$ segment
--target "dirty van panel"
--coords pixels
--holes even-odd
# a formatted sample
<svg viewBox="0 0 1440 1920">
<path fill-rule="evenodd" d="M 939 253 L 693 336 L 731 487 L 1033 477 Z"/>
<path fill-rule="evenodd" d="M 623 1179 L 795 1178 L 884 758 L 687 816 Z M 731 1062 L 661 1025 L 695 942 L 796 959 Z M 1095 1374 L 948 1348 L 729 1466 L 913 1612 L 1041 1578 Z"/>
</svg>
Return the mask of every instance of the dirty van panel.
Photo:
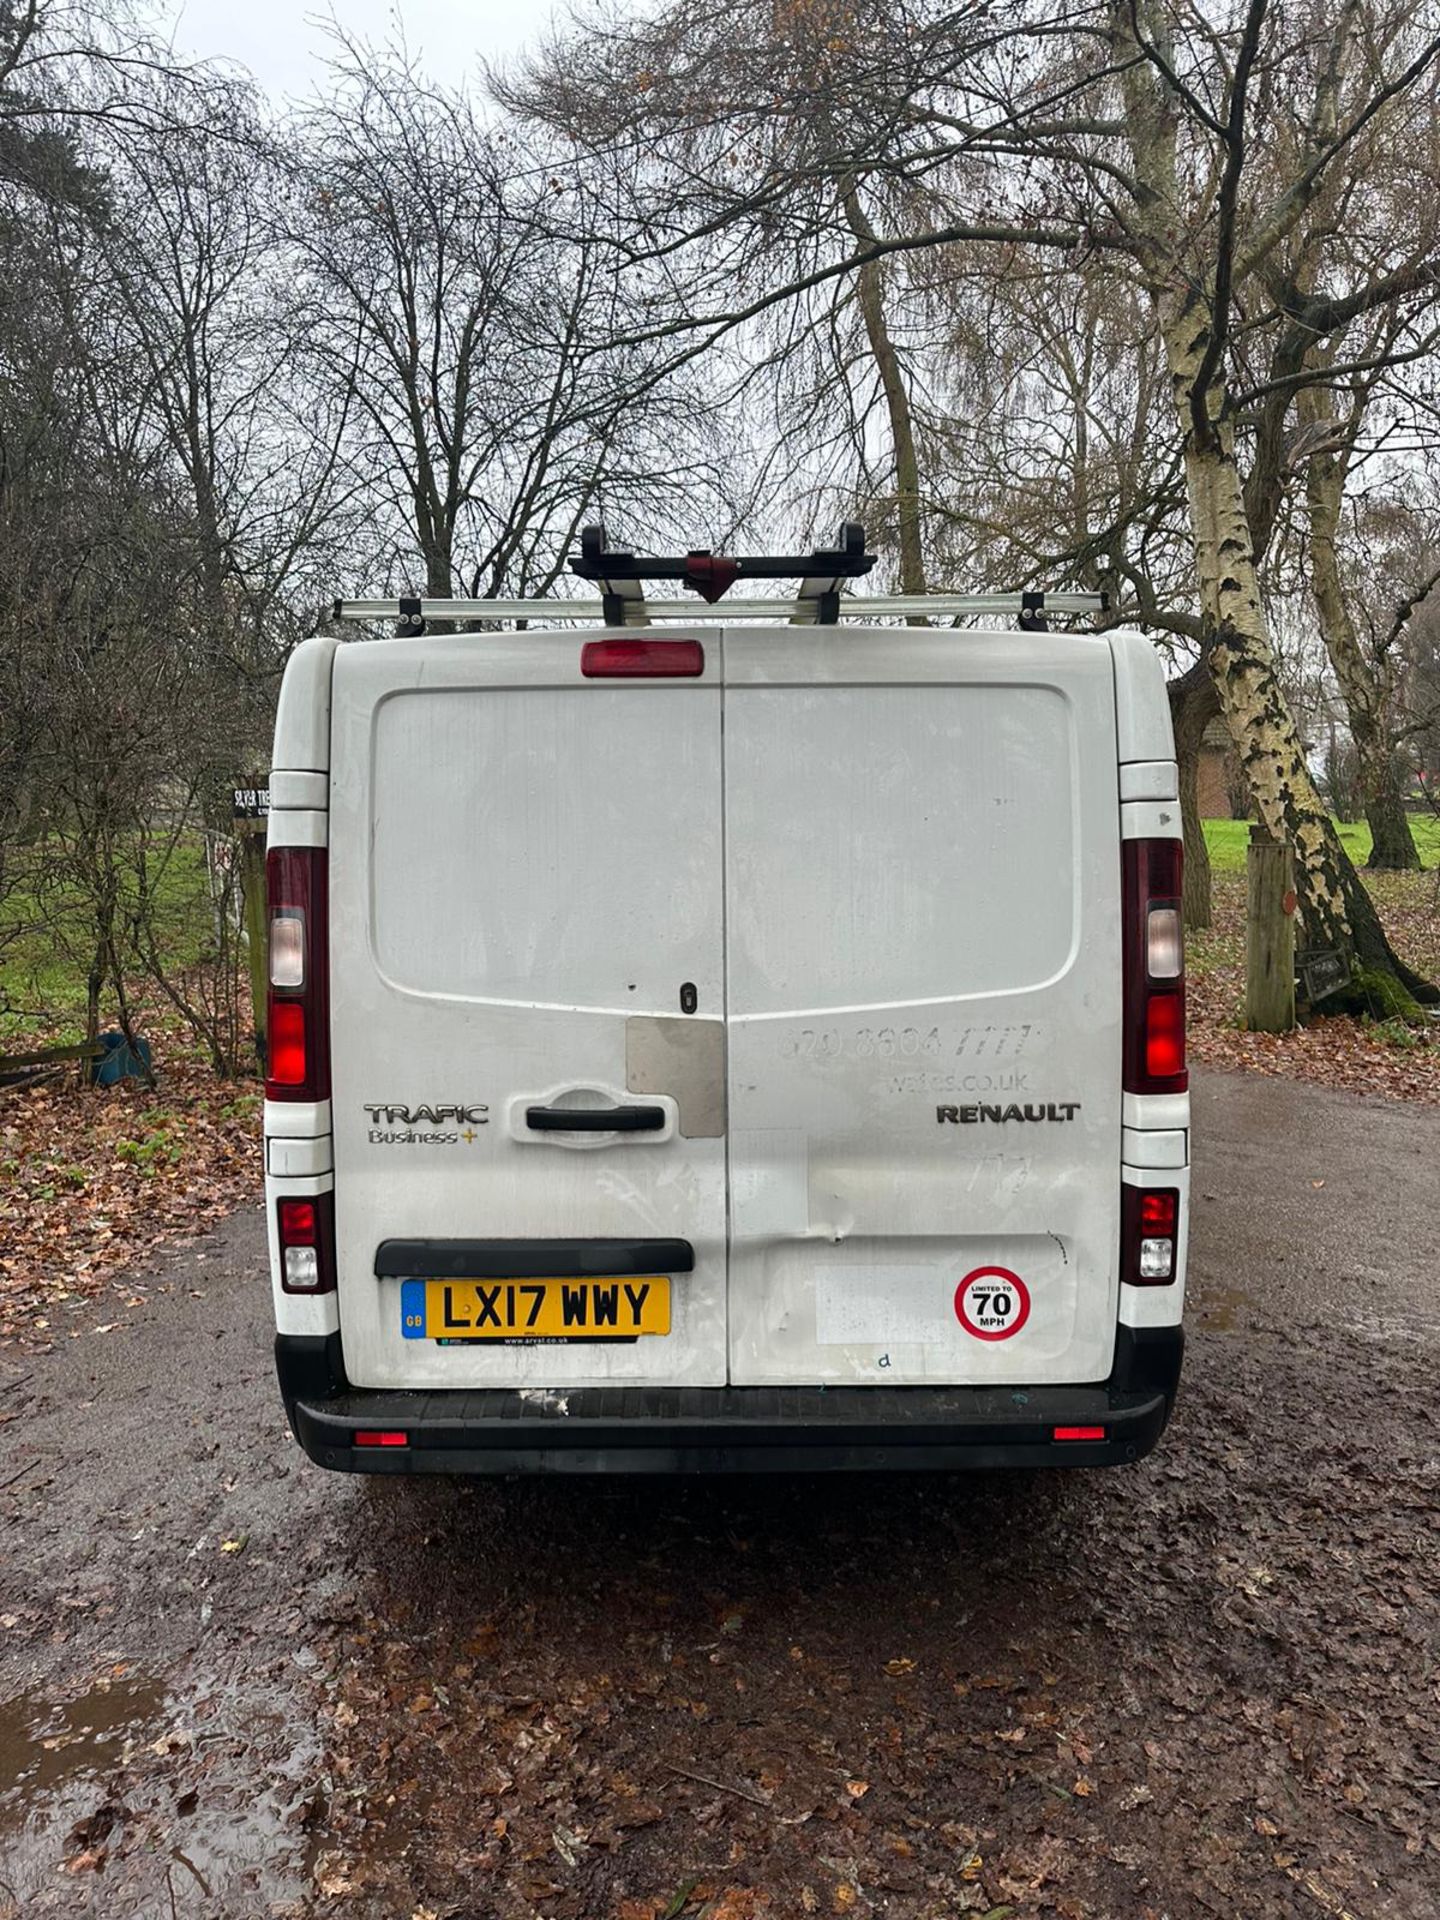
<svg viewBox="0 0 1440 1920">
<path fill-rule="evenodd" d="M 724 1140 L 715 1124 L 698 1133 L 691 1117 L 722 1112 L 723 1068 L 720 703 L 718 684 L 603 683 L 581 677 L 579 636 L 499 635 L 361 645 L 341 651 L 334 675 L 330 884 L 332 942 L 350 956 L 331 989 L 338 1282 L 345 1367 L 355 1386 L 552 1388 L 618 1382 L 717 1385 L 726 1380 Z M 672 1048 L 674 1087 L 645 1031 L 681 1016 L 682 995 L 712 1043 Z"/>
<path fill-rule="evenodd" d="M 725 742 L 731 1201 L 730 1348 L 732 1382 L 1038 1384 L 1104 1379 L 1114 1354 L 1119 1221 L 1121 977 L 1113 677 L 1104 641 L 976 634 L 830 632 L 823 654 L 804 637 L 728 632 Z"/>
</svg>

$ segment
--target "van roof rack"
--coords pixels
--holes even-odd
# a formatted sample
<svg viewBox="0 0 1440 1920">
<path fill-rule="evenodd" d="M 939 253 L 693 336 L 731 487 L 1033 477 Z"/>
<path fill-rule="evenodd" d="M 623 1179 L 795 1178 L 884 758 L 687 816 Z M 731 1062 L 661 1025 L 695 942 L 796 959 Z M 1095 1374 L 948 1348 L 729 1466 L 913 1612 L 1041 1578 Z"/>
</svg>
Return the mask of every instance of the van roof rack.
<svg viewBox="0 0 1440 1920">
<path fill-rule="evenodd" d="M 398 637 L 420 637 L 429 621 L 482 623 L 486 629 L 509 623 L 543 623 L 546 627 L 583 623 L 644 627 L 652 621 L 763 620 L 801 625 L 817 625 L 816 603 L 795 597 L 733 600 L 721 607 L 685 600 L 627 601 L 624 619 L 611 619 L 602 598 L 464 599 L 392 597 L 362 600 L 335 600 L 331 608 L 336 621 L 396 620 Z M 872 624 L 920 618 L 941 620 L 980 615 L 1011 616 L 1016 627 L 1028 631 L 1045 631 L 1049 615 L 1104 612 L 1109 600 L 1104 592 L 1024 592 L 1010 593 L 841 596 L 836 619 Z"/>
<path fill-rule="evenodd" d="M 508 621 L 578 622 L 599 620 L 608 626 L 644 627 L 654 619 L 782 619 L 797 625 L 835 625 L 841 618 L 875 622 L 889 619 L 950 618 L 980 614 L 1012 615 L 1022 630 L 1045 630 L 1049 613 L 1102 612 L 1109 606 L 1106 593 L 1021 591 L 1008 593 L 841 596 L 842 583 L 869 573 L 877 557 L 866 550 L 865 529 L 857 522 L 842 522 L 835 546 L 797 555 L 731 556 L 695 549 L 682 556 L 648 557 L 610 548 L 602 524 L 583 529 L 579 553 L 569 561 L 570 572 L 600 587 L 600 598 L 458 599 L 408 597 L 333 602 L 336 620 L 396 619 L 398 637 L 419 637 L 429 619 L 479 621 L 489 626 Z M 794 596 L 720 601 L 737 581 L 799 578 Z M 646 580 L 676 580 L 701 596 L 703 607 L 688 600 L 648 601 L 643 588 Z"/>
</svg>

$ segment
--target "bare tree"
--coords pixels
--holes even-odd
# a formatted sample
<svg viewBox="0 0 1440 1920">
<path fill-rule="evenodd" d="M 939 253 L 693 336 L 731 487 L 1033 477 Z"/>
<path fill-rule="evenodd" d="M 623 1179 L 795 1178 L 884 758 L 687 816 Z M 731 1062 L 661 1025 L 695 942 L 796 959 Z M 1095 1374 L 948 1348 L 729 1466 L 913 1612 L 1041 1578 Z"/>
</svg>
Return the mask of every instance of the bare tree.
<svg viewBox="0 0 1440 1920">
<path fill-rule="evenodd" d="M 371 540 L 403 581 L 417 549 L 427 595 L 541 592 L 556 578 L 575 529 L 604 502 L 643 524 L 683 501 L 723 499 L 723 448 L 698 430 L 703 409 L 691 393 L 637 411 L 607 344 L 620 331 L 618 293 L 593 244 L 561 244 L 553 231 L 566 190 L 559 176 L 524 153 L 513 133 L 485 125 L 466 95 L 429 84 L 397 54 L 341 43 L 327 96 L 289 129 L 288 237 L 297 257 L 297 330 L 312 382 L 347 394 L 351 409 L 341 457 L 350 484 L 374 504 Z M 592 216 L 572 205 L 568 215 L 582 230 Z"/>
<path fill-rule="evenodd" d="M 336 469 L 348 395 L 296 379 L 290 266 L 272 217 L 281 179 L 273 147 L 249 87 L 234 81 L 208 90 L 203 120 L 184 122 L 185 84 L 164 72 L 133 84 L 164 127 L 141 140 L 124 121 L 93 143 L 107 170 L 106 214 L 96 233 L 118 322 L 143 368 L 151 429 L 168 459 L 191 520 L 197 581 L 216 667 L 237 676 L 252 692 L 258 739 L 268 729 L 270 685 L 283 658 L 288 606 L 337 508 Z"/>
<path fill-rule="evenodd" d="M 1208 655 L 1224 712 L 1266 825 L 1295 846 L 1307 926 L 1312 940 L 1353 951 L 1367 967 L 1396 973 L 1407 990 L 1440 998 L 1394 956 L 1321 804 L 1278 679 L 1236 449 L 1236 386 L 1232 328 L 1238 299 L 1264 298 L 1267 271 L 1361 131 L 1396 101 L 1407 108 L 1423 82 L 1428 87 L 1440 41 L 1415 30 L 1408 11 L 1364 17 L 1360 6 L 1346 9 L 1314 58 L 1307 34 L 1271 34 L 1266 0 L 1253 0 L 1218 61 L 1216 35 L 1178 35 L 1157 0 L 1112 16 L 1112 54 L 1120 67 L 1134 185 L 1128 225 L 1155 304 L 1185 442 L 1185 465 Z M 1261 169 L 1258 195 L 1247 195 L 1247 159 L 1254 137 L 1252 118 L 1288 81 L 1302 128 L 1294 165 Z M 1406 295 L 1433 278 L 1430 267 L 1416 263 L 1354 292 L 1344 306 L 1350 319 Z M 1311 316 L 1318 340 L 1336 333 L 1340 315 Z M 1368 56 L 1357 82 L 1350 80 L 1364 29 Z M 1310 383 L 1299 373 L 1276 376 L 1295 391 Z"/>
<path fill-rule="evenodd" d="M 10 267 L 0 317 L 0 648 L 15 679 L 18 739 L 1 729 L 13 788 L 2 822 L 6 873 L 19 866 L 29 933 L 41 932 L 85 984 L 85 1033 L 93 1040 L 107 997 L 128 1033 L 146 906 L 145 862 L 159 831 L 175 840 L 183 883 L 193 879 L 197 793 L 225 744 L 243 733 L 237 703 L 216 673 L 199 516 L 165 428 L 165 380 L 185 346 L 176 339 L 161 354 L 135 324 L 115 262 L 132 263 L 118 232 L 127 204 L 116 165 L 120 144 L 180 139 L 183 115 L 214 106 L 217 88 L 167 77 L 144 50 L 64 45 L 47 66 L 44 31 L 55 32 L 54 13 L 28 36 L 27 85 L 60 73 L 66 87 L 45 105 L 34 95 L 0 101 L 0 206 Z M 128 248 L 140 251 L 141 231 L 132 227 Z"/>
<path fill-rule="evenodd" d="M 1247 507 L 1248 410 L 1314 383 L 1315 366 L 1249 379 L 1263 326 L 1282 336 L 1289 318 L 1270 286 L 1286 245 L 1330 179 L 1349 165 L 1361 134 L 1404 129 L 1411 114 L 1427 112 L 1440 36 L 1431 9 L 1357 0 L 1320 22 L 1304 6 L 1257 0 L 1216 22 L 1168 0 L 1116 0 L 1062 10 L 981 7 L 961 15 L 915 0 L 767 11 L 743 0 L 713 8 L 681 0 L 650 20 L 588 46 L 584 64 L 558 53 L 509 97 L 589 151 L 598 167 L 621 157 L 636 198 L 617 247 L 692 290 L 686 309 L 660 313 L 639 338 L 670 340 L 673 361 L 695 356 L 765 312 L 890 255 L 981 244 L 1024 266 L 1045 257 L 1063 274 L 1104 254 L 1150 302 L 1167 374 L 1194 556 L 1201 645 L 1263 821 L 1293 846 L 1308 938 L 1354 956 L 1368 995 L 1436 994 L 1397 958 L 1329 822 L 1281 683 L 1261 590 L 1257 539 Z M 1348 291 L 1338 309 L 1319 302 L 1308 317 L 1309 345 L 1433 281 L 1434 266 L 1415 263 Z M 835 226 L 816 205 L 814 179 L 862 181 L 875 198 L 874 239 L 816 258 Z"/>
</svg>

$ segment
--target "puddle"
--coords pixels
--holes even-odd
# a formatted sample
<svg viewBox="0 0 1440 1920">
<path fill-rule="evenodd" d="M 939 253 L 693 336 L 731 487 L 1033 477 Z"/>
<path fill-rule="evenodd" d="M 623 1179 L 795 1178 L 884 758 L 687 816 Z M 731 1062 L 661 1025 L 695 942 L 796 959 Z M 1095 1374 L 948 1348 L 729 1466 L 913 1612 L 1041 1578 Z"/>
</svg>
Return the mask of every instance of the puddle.
<svg viewBox="0 0 1440 1920">
<path fill-rule="evenodd" d="M 182 1703 L 160 1681 L 127 1673 L 62 1706 L 32 1694 L 0 1706 L 0 1920 L 55 1914 L 156 1919 L 257 1911 L 300 1892 L 308 1879 L 302 1812 L 318 1772 L 319 1750 L 313 1732 L 283 1712 L 259 1708 L 250 1682 L 221 1686 Z"/>
<path fill-rule="evenodd" d="M 21 1819 L 29 1802 L 71 1780 L 88 1779 L 117 1765 L 127 1737 L 161 1714 L 166 1692 L 160 1684 L 141 1676 L 127 1675 L 95 1688 L 73 1704 L 59 1707 L 31 1696 L 0 1706 L 0 1836 Z"/>
<path fill-rule="evenodd" d="M 1238 1288 L 1221 1287 L 1206 1290 L 1198 1302 L 1198 1321 L 1201 1329 L 1208 1332 L 1230 1332 L 1238 1330 L 1248 1330 L 1254 1325 L 1254 1314 L 1257 1304 L 1253 1296 Z"/>
<path fill-rule="evenodd" d="M 92 1839 L 101 1844 L 119 1815 L 100 1782 L 116 1774 L 131 1743 L 164 1712 L 165 1687 L 146 1676 L 127 1674 L 102 1683 L 74 1702 L 60 1706 L 31 1694 L 0 1706 L 0 1920 L 40 1910 L 41 1890 L 65 1858 L 79 1853 Z M 89 1831 L 79 1836 L 77 1824 L 89 1820 Z"/>
</svg>

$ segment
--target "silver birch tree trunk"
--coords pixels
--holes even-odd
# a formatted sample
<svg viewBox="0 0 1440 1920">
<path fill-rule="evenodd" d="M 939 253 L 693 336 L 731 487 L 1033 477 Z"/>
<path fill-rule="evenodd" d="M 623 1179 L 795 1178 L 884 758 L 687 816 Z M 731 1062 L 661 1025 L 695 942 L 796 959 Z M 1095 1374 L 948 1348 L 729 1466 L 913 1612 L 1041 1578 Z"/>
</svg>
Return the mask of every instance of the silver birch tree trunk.
<svg viewBox="0 0 1440 1920">
<path fill-rule="evenodd" d="M 1180 431 L 1185 441 L 1184 468 L 1205 644 L 1220 703 L 1263 823 L 1273 837 L 1291 844 L 1307 944 L 1343 952 L 1356 968 L 1361 1000 L 1382 1001 L 1384 1011 L 1406 1010 L 1417 992 L 1440 1000 L 1440 995 L 1393 956 L 1376 911 L 1343 849 L 1311 777 L 1299 733 L 1279 678 L 1261 595 L 1225 383 L 1226 354 L 1212 355 L 1216 261 L 1197 285 L 1197 230 L 1207 209 L 1193 207 L 1179 162 L 1179 111 L 1175 92 L 1161 80 L 1150 50 L 1168 56 L 1164 19 L 1153 0 L 1134 11 L 1121 0 L 1112 13 L 1112 38 L 1123 73 L 1127 136 L 1137 189 L 1132 224 L 1138 257 L 1155 307 Z M 1134 35 L 1137 19 L 1149 44 L 1143 49 Z"/>
</svg>

